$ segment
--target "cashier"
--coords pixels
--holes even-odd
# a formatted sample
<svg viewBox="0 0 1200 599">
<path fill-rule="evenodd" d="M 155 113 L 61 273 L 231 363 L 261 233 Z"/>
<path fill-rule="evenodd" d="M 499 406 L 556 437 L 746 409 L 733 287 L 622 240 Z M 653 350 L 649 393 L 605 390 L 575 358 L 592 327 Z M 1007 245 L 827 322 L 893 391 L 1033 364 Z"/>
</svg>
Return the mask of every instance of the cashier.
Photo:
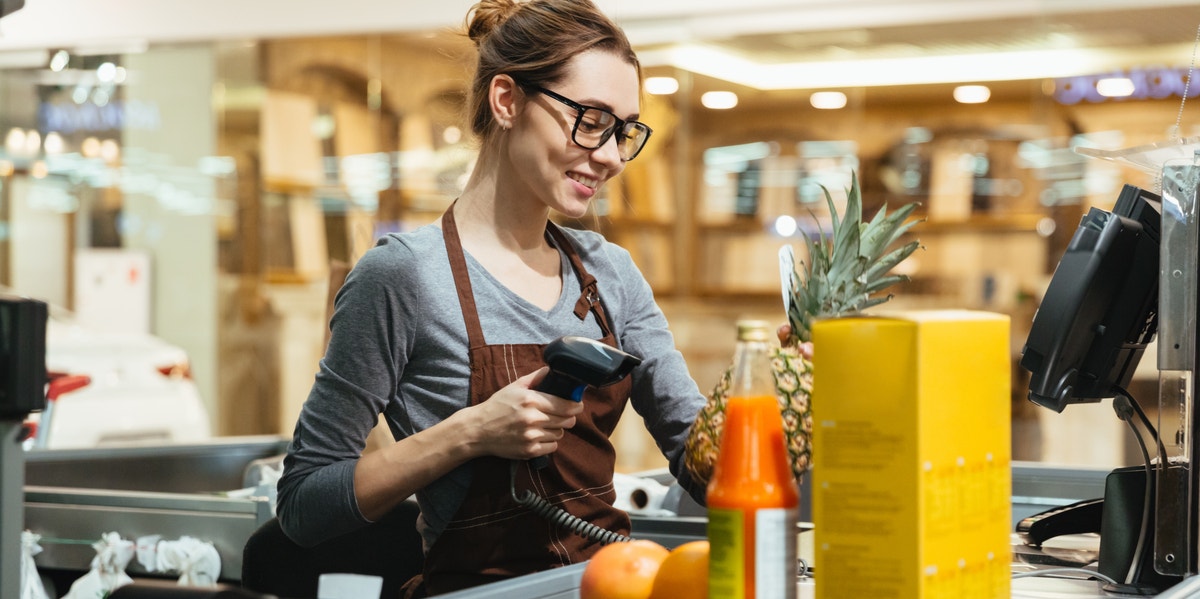
<svg viewBox="0 0 1200 599">
<path fill-rule="evenodd" d="M 529 489 L 572 514 L 608 530 L 629 534 L 629 518 L 614 506 L 614 449 L 609 439 L 628 400 L 644 420 L 682 487 L 701 503 L 705 492 L 684 473 L 682 452 L 688 428 L 705 400 L 689 373 L 649 285 L 626 251 L 593 232 L 552 225 L 550 212 L 573 218 L 583 217 L 603 186 L 638 156 L 652 132 L 639 118 L 641 67 L 624 33 L 588 0 L 484 0 L 467 13 L 467 32 L 478 48 L 478 63 L 469 94 L 469 125 L 480 141 L 479 159 L 463 191 L 438 222 L 409 232 L 388 234 L 358 262 L 336 297 L 329 345 L 297 423 L 279 486 L 278 514 L 284 531 L 297 543 L 308 547 L 376 521 L 412 494 L 418 499 L 425 558 L 422 581 L 424 592 L 435 594 L 586 560 L 601 547 L 598 542 L 560 528 L 513 501 L 509 465 L 517 463 L 517 491 Z M 533 390 L 548 372 L 541 355 L 544 345 L 567 334 L 600 340 L 645 360 L 622 383 L 589 391 L 579 403 Z M 363 455 L 365 441 L 382 413 L 396 442 Z M 551 465 L 537 471 L 526 460 L 552 454 Z"/>
</svg>

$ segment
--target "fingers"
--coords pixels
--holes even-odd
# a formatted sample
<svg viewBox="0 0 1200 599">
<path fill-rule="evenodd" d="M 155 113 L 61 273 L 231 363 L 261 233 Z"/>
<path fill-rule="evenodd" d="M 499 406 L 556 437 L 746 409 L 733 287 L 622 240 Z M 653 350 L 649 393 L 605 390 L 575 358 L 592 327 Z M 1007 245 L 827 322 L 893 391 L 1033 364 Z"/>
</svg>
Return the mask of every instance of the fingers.
<svg viewBox="0 0 1200 599">
<path fill-rule="evenodd" d="M 519 378 L 514 382 L 528 389 L 534 389 L 546 376 L 551 369 L 547 366 L 546 366 Z"/>
<path fill-rule="evenodd" d="M 777 336 L 782 346 L 787 347 L 791 345 L 793 341 L 791 337 L 792 335 L 792 329 L 790 324 L 784 324 L 777 329 Z"/>
<path fill-rule="evenodd" d="M 544 455 L 550 454 L 557 451 L 559 443 L 564 437 L 566 432 L 564 428 L 552 427 L 551 426 L 525 429 L 525 441 L 517 448 L 515 457 L 522 459 L 529 459 Z"/>
<path fill-rule="evenodd" d="M 584 411 L 584 404 L 534 390 L 536 386 L 546 375 L 549 368 L 542 368 L 519 378 L 474 408 L 481 438 L 480 443 L 484 453 L 512 459 L 527 459 L 550 453 L 556 450 L 567 429 L 574 427 L 577 422 L 577 416 Z"/>
</svg>

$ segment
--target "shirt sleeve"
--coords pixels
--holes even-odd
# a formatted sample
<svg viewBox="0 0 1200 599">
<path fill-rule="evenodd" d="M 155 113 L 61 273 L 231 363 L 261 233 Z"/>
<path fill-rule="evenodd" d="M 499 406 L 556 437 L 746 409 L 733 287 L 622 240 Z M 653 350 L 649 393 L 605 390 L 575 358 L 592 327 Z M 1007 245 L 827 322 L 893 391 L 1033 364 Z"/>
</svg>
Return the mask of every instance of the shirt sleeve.
<svg viewBox="0 0 1200 599">
<path fill-rule="evenodd" d="M 354 471 L 372 429 L 377 425 L 380 413 L 396 393 L 397 383 L 405 366 L 411 332 L 405 306 L 417 305 L 400 293 L 420 286 L 404 284 L 407 279 L 403 265 L 412 263 L 402 243 L 373 248 L 360 259 L 335 297 L 330 340 L 311 389 L 302 408 L 284 462 L 284 472 L 278 484 L 277 514 L 284 532 L 300 546 L 311 546 L 370 523 L 358 508 L 354 487 Z"/>
<path fill-rule="evenodd" d="M 632 407 L 643 419 L 648 430 L 668 463 L 670 471 L 684 490 L 701 505 L 705 505 L 706 487 L 692 479 L 684 465 L 684 447 L 689 430 L 705 400 L 693 378 L 668 326 L 668 322 L 654 298 L 652 289 L 626 250 L 608 243 L 607 248 L 619 273 L 622 308 L 615 324 L 622 348 L 642 358 L 643 362 L 633 372 Z"/>
</svg>

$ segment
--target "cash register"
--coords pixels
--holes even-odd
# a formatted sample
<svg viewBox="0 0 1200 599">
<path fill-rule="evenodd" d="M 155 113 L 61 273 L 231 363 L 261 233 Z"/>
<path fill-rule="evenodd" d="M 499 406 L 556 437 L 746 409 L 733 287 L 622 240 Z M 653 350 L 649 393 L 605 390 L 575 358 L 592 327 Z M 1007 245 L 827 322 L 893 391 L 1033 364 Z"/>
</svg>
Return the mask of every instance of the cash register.
<svg viewBox="0 0 1200 599">
<path fill-rule="evenodd" d="M 1161 474 L 1169 468 L 1170 458 L 1159 431 L 1142 407 L 1148 398 L 1136 398 L 1127 390 L 1139 361 L 1159 330 L 1160 266 L 1164 206 L 1162 196 L 1131 185 L 1124 185 L 1111 212 L 1092 207 L 1082 219 L 1056 269 L 1031 326 L 1019 365 L 1030 372 L 1029 401 L 1060 413 L 1070 405 L 1111 399 L 1116 417 L 1126 422 L 1143 455 L 1143 465 L 1114 469 L 1106 478 L 1103 497 L 1084 500 L 1025 518 L 1018 523 L 1017 532 L 1028 544 L 1039 545 L 1057 536 L 1082 533 L 1100 533 L 1098 572 L 1118 582 L 1108 584 L 1105 590 L 1124 594 L 1154 595 L 1180 582 L 1182 574 L 1156 567 L 1158 490 Z"/>
</svg>

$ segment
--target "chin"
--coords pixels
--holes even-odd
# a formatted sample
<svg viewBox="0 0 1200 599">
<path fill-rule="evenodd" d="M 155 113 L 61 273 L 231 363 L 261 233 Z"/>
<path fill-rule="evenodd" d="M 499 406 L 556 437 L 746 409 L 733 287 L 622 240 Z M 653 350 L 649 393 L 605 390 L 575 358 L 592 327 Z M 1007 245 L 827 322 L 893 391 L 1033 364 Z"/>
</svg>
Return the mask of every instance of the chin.
<svg viewBox="0 0 1200 599">
<path fill-rule="evenodd" d="M 559 203 L 554 209 L 561 214 L 569 218 L 581 218 L 586 214 L 591 203 L 593 199 L 571 199 Z"/>
</svg>

